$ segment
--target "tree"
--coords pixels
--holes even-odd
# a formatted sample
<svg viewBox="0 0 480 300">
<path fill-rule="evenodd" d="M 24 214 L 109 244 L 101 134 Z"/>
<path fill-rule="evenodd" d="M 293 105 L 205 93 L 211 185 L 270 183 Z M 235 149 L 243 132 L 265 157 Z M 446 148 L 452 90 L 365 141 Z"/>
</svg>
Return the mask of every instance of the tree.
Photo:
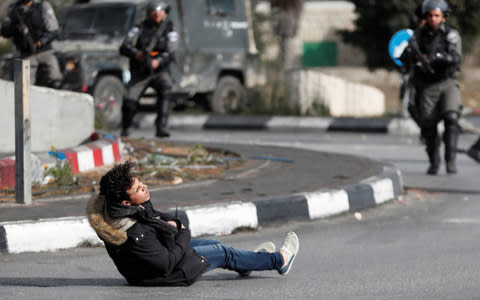
<svg viewBox="0 0 480 300">
<path fill-rule="evenodd" d="M 270 0 L 272 12 L 275 17 L 275 27 L 274 29 L 275 33 L 279 38 L 280 60 L 282 65 L 282 69 L 285 70 L 292 67 L 294 58 L 294 52 L 290 45 L 291 39 L 295 37 L 297 33 L 300 21 L 300 18 L 303 7 L 303 0 Z"/>
<path fill-rule="evenodd" d="M 352 44 L 361 48 L 365 54 L 367 67 L 371 69 L 382 68 L 386 68 L 391 69 L 395 66 L 388 56 L 388 42 L 395 32 L 409 26 L 416 7 L 422 2 L 417 0 L 392 0 L 388 1 L 380 0 L 351 0 L 356 6 L 355 10 L 358 16 L 355 22 L 355 31 L 342 31 L 340 32 L 345 42 Z M 458 28 L 462 36 L 463 48 L 464 55 L 471 51 L 475 40 L 480 30 L 480 23 L 477 21 L 480 16 L 480 1 L 476 0 L 450 0 L 452 13 L 446 22 Z"/>
</svg>

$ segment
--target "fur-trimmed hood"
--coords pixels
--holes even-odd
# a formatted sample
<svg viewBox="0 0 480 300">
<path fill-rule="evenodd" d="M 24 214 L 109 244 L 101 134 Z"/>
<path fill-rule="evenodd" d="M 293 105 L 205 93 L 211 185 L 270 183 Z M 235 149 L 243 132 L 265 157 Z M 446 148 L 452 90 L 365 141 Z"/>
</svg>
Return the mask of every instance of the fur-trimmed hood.
<svg viewBox="0 0 480 300">
<path fill-rule="evenodd" d="M 134 219 L 127 217 L 113 219 L 109 217 L 105 206 L 106 200 L 104 196 L 97 192 L 91 198 L 88 203 L 87 212 L 88 219 L 90 224 L 101 240 L 114 245 L 119 246 L 127 241 L 127 236 L 126 231 L 138 221 Z"/>
</svg>

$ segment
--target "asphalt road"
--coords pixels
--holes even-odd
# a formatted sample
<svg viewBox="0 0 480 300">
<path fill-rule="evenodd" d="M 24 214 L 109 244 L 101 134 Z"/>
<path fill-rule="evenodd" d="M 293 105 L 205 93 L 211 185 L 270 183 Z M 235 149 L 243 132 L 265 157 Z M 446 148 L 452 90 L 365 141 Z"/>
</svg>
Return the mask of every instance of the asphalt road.
<svg viewBox="0 0 480 300">
<path fill-rule="evenodd" d="M 450 177 L 444 174 L 434 177 L 424 175 L 426 167 L 426 156 L 416 137 L 398 137 L 382 135 L 307 133 L 235 132 L 179 132 L 173 132 L 172 140 L 273 145 L 360 155 L 394 164 L 402 170 L 407 191 L 402 199 L 353 215 L 349 214 L 325 220 L 310 222 L 292 222 L 262 229 L 256 232 L 245 232 L 218 238 L 227 244 L 242 248 L 250 248 L 263 240 L 271 240 L 279 245 L 286 231 L 295 230 L 300 237 L 301 249 L 292 272 L 284 278 L 273 272 L 254 272 L 250 278 L 240 279 L 232 272 L 217 270 L 203 276 L 200 281 L 188 288 L 143 288 L 127 286 L 102 248 L 82 248 L 52 253 L 0 255 L 0 299 L 149 299 L 153 298 L 200 299 L 271 299 L 375 299 L 472 299 L 480 297 L 478 250 L 480 246 L 480 189 L 478 183 L 479 165 L 460 155 L 458 162 L 459 174 Z M 469 145 L 476 137 L 463 134 L 460 142 L 461 146 Z M 153 132 L 135 132 L 140 135 L 151 136 Z"/>
</svg>

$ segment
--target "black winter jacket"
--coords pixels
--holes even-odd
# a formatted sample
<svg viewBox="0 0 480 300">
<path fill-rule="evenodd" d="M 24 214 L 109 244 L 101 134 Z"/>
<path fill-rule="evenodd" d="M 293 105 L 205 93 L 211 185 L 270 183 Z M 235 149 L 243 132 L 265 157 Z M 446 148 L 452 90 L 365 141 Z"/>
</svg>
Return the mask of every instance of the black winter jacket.
<svg viewBox="0 0 480 300">
<path fill-rule="evenodd" d="M 95 194 L 90 201 L 88 208 L 88 215 L 90 223 L 100 238 L 104 241 L 106 249 L 119 271 L 131 285 L 152 286 L 170 286 L 189 285 L 195 282 L 201 274 L 205 272 L 209 266 L 205 258 L 196 253 L 190 245 L 191 236 L 189 229 L 181 229 L 180 221 L 167 214 L 154 210 L 150 201 L 140 207 L 117 205 L 106 205 L 110 209 L 105 209 L 106 202 L 103 196 Z M 170 219 L 177 223 L 177 228 L 167 223 Z"/>
</svg>

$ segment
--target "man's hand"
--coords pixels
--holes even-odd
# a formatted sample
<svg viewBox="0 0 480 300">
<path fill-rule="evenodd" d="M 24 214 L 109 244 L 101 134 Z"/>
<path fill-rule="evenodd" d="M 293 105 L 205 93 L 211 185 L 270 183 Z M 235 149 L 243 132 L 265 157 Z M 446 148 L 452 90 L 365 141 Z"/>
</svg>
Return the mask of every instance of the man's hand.
<svg viewBox="0 0 480 300">
<path fill-rule="evenodd" d="M 152 59 L 152 67 L 153 69 L 157 69 L 160 65 L 160 61 L 157 59 Z"/>
<path fill-rule="evenodd" d="M 135 59 L 139 61 L 143 61 L 144 55 L 143 51 L 139 50 L 137 51 L 136 51 L 135 55 Z"/>
<path fill-rule="evenodd" d="M 169 224 L 175 227 L 177 227 L 177 223 L 175 221 L 171 220 L 167 222 L 169 223 Z M 185 227 L 182 223 L 181 225 L 181 229 L 185 229 Z"/>
</svg>

